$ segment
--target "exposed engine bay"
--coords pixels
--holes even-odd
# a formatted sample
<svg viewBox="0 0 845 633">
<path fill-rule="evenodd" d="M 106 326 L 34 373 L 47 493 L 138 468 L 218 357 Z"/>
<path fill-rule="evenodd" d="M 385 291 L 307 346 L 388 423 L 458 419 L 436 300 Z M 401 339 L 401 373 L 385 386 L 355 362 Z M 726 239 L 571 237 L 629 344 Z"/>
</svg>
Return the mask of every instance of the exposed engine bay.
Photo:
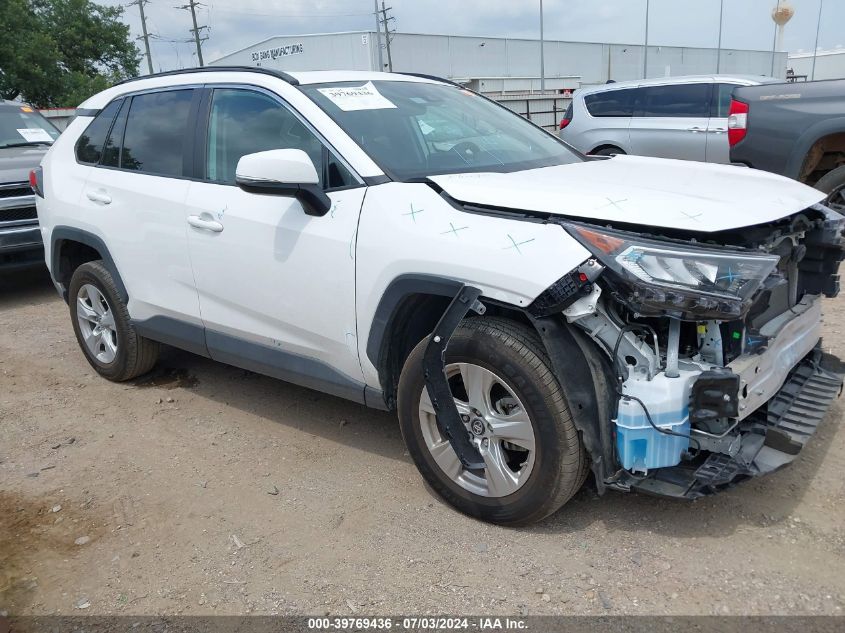
<svg viewBox="0 0 845 633">
<path fill-rule="evenodd" d="M 838 266 L 845 256 L 842 240 L 845 217 L 824 205 L 815 206 L 776 222 L 716 233 L 697 234 L 621 225 L 602 226 L 560 221 L 564 228 L 594 255 L 536 299 L 528 309 L 536 318 L 562 312 L 568 322 L 585 332 L 610 359 L 616 379 L 616 409 L 611 423 L 618 470 L 604 481 L 607 486 L 686 498 L 699 497 L 751 476 L 770 472 L 791 461 L 814 432 L 831 402 L 841 391 L 842 379 L 820 367 L 821 299 L 839 293 Z"/>
</svg>

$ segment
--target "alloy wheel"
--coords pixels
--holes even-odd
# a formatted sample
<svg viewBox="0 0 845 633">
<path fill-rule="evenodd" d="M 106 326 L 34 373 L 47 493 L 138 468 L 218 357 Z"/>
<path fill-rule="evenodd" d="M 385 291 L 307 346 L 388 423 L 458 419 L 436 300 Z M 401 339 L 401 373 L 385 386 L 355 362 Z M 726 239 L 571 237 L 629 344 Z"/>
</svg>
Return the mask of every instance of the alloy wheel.
<svg viewBox="0 0 845 633">
<path fill-rule="evenodd" d="M 467 363 L 455 363 L 447 366 L 446 371 L 457 408 L 471 441 L 477 448 L 485 463 L 484 470 L 469 470 L 464 468 L 447 438 L 440 431 L 427 389 L 423 387 L 419 407 L 419 416 L 423 438 L 434 460 L 445 474 L 455 483 L 471 493 L 486 497 L 503 497 L 514 493 L 522 487 L 528 479 L 533 468 L 536 449 L 536 439 L 533 425 L 523 404 L 502 378 L 484 367 Z"/>
<path fill-rule="evenodd" d="M 79 328 L 84 342 L 91 355 L 104 364 L 109 364 L 113 362 L 116 356 L 118 347 L 116 327 L 113 313 L 109 304 L 102 292 L 92 284 L 85 284 L 80 287 L 77 297 L 76 311 Z"/>
</svg>

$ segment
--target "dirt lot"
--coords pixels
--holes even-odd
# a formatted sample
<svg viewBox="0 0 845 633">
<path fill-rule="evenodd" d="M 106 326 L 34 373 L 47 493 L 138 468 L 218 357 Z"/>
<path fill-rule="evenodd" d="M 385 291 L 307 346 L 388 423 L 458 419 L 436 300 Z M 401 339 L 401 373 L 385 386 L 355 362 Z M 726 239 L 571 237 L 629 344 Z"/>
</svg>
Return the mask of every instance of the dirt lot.
<svg viewBox="0 0 845 633">
<path fill-rule="evenodd" d="M 503 529 L 466 518 L 440 503 L 424 485 L 407 455 L 393 416 L 179 352 L 168 350 L 152 378 L 118 385 L 96 377 L 78 350 L 65 307 L 43 273 L 14 278 L 0 278 L 0 610 L 15 614 L 325 614 L 491 613 L 496 614 L 807 614 L 840 614 L 845 604 L 845 435 L 841 427 L 843 407 L 838 403 L 800 459 L 786 470 L 701 502 L 685 503 L 611 492 L 599 499 L 589 485 L 557 515 L 529 529 Z M 844 298 L 826 302 L 826 350 L 845 358 Z"/>
</svg>

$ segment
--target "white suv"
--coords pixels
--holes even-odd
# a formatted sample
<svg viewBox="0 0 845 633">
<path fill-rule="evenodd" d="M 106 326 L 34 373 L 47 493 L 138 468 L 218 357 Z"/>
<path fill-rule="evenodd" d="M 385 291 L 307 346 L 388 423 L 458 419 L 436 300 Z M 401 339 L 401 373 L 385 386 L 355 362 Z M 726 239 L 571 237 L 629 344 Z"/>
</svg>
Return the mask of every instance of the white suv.
<svg viewBox="0 0 845 633">
<path fill-rule="evenodd" d="M 819 204 L 823 194 L 785 178 L 744 169 L 638 157 L 585 159 L 556 138 L 493 102 L 444 80 L 398 74 L 323 72 L 287 74 L 252 68 L 207 68 L 138 78 L 89 98 L 34 174 L 46 259 L 87 361 L 105 378 L 124 382 L 152 369 L 162 343 L 378 408 L 397 410 L 404 439 L 422 475 L 444 499 L 469 515 L 509 525 L 535 521 L 555 511 L 577 491 L 591 470 L 600 493 L 609 488 L 694 498 L 790 462 L 813 431 L 840 387 L 840 378 L 819 367 L 821 295 L 836 295 L 843 217 Z"/>
</svg>

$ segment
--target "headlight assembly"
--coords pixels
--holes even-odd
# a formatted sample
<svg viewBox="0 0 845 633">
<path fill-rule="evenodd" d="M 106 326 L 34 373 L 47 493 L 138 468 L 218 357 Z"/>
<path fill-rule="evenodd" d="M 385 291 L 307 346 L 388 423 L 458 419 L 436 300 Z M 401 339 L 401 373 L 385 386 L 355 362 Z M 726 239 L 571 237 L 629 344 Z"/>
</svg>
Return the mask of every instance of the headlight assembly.
<svg viewBox="0 0 845 633">
<path fill-rule="evenodd" d="M 745 251 L 682 245 L 643 238 L 633 234 L 591 226 L 570 223 L 565 225 L 568 232 L 589 250 L 608 269 L 604 277 L 620 299 L 636 312 L 649 316 L 668 314 L 679 318 L 729 320 L 741 318 L 747 310 L 755 294 L 763 282 L 777 267 L 780 257 Z"/>
</svg>

